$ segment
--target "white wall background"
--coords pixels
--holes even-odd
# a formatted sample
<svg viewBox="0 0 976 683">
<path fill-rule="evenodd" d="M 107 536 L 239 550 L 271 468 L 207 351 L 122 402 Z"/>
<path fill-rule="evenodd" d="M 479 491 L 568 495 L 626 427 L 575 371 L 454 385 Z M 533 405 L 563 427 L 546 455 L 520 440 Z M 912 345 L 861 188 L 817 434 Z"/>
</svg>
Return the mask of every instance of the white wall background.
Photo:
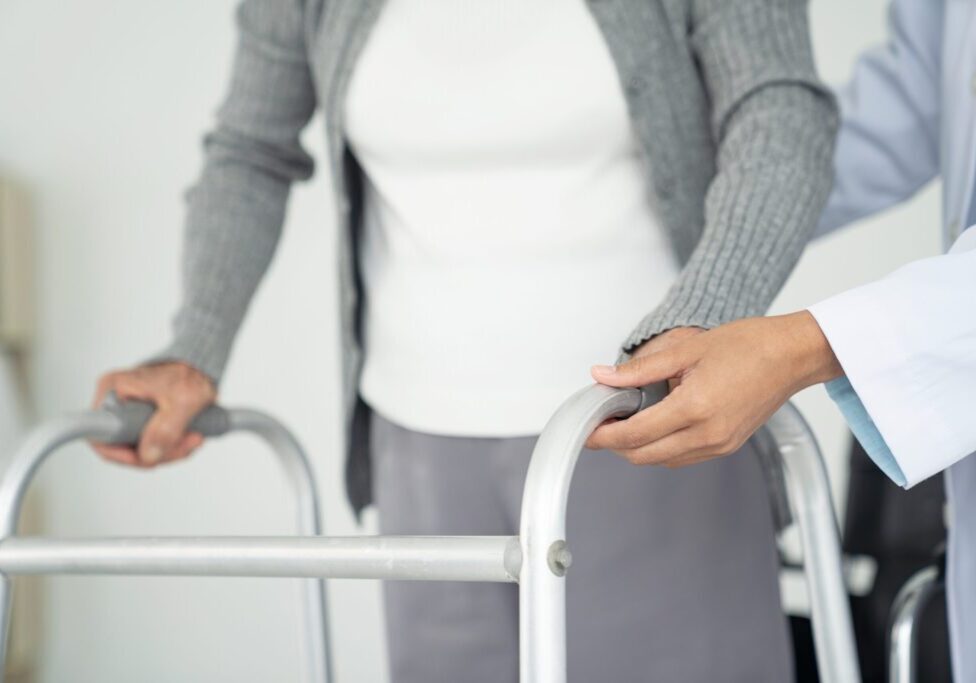
<svg viewBox="0 0 976 683">
<path fill-rule="evenodd" d="M 6 0 L 0 4 L 0 170 L 27 180 L 36 194 L 39 241 L 39 334 L 32 370 L 37 412 L 43 417 L 87 405 L 96 376 L 105 369 L 135 361 L 161 346 L 176 299 L 182 206 L 180 194 L 199 171 L 199 139 L 224 88 L 233 43 L 232 0 L 143 2 L 128 0 Z M 301 669 L 294 585 L 287 581 L 265 580 L 64 578 L 47 581 L 40 680 L 53 682 L 298 681 Z M 286 418 L 313 454 L 330 534 L 357 532 L 343 502 L 339 448 L 334 287 L 331 274 L 333 226 L 325 172 L 295 192 L 285 241 L 248 318 L 222 392 L 225 404 L 256 404 Z M 282 480 L 262 448 L 240 436 L 217 443 L 186 464 L 147 474 L 102 465 L 81 446 L 66 449 L 39 477 L 48 526 L 51 534 L 287 534 L 292 513 Z M 777 303 L 776 310 L 794 309 L 938 249 L 938 204 L 932 189 L 908 206 L 813 246 Z M 331 589 L 338 672 L 344 681 L 384 681 L 378 586 L 368 582 L 336 582 Z M 882 38 L 884 0 L 813 0 L 812 13 L 818 57 L 826 80 L 837 83 L 847 76 L 855 53 Z M 828 454 L 838 493 L 842 492 L 846 432 L 820 388 L 799 398 Z M 308 130 L 308 145 L 321 155 L 320 125 Z M 293 301 L 293 291 L 318 291 L 322 295 Z"/>
</svg>

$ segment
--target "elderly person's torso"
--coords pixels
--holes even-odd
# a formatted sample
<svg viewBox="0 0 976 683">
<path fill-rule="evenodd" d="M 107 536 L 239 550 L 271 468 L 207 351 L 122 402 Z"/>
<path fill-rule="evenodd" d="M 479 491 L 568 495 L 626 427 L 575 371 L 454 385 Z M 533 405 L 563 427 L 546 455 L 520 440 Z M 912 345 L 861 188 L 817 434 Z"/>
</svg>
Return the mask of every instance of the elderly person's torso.
<svg viewBox="0 0 976 683">
<path fill-rule="evenodd" d="M 399 424 L 424 432 L 473 436 L 537 435 L 561 401 L 588 381 L 590 364 L 614 360 L 619 343 L 647 311 L 649 301 L 662 301 L 679 269 L 663 229 L 652 210 L 644 178 L 645 167 L 607 44 L 582 2 L 502 0 L 479 2 L 388 0 L 353 70 L 343 114 L 347 135 L 365 176 L 362 267 L 366 295 L 362 395 L 371 408 Z"/>
<path fill-rule="evenodd" d="M 675 260 L 683 266 L 663 300 L 647 295 L 647 311 L 620 346 L 630 351 L 654 335 L 676 327 L 708 327 L 765 310 L 794 265 L 828 191 L 835 112 L 831 98 L 816 77 L 809 43 L 805 1 L 644 0 L 580 0 L 605 40 L 637 145 L 645 192 Z M 364 173 L 350 143 L 347 103 L 350 85 L 378 22 L 388 8 L 383 0 L 291 0 L 287 2 L 252 1 L 243 3 L 239 16 L 242 37 L 232 87 L 220 111 L 219 125 L 208 138 L 208 164 L 190 196 L 188 222 L 184 303 L 175 321 L 173 342 L 159 357 L 183 360 L 217 379 L 223 372 L 233 340 L 256 284 L 273 252 L 288 193 L 288 181 L 309 176 L 313 164 L 300 145 L 298 135 L 317 107 L 324 113 L 328 156 L 340 225 L 338 249 L 349 496 L 357 510 L 369 501 L 368 440 L 369 406 L 361 399 L 364 317 L 360 251 L 363 247 Z M 551 342 L 533 348 L 540 364 L 568 332 L 567 327 L 586 323 L 575 315 L 550 331 Z M 455 395 L 473 397 L 479 387 L 457 385 Z M 246 256 L 226 253 L 227 248 L 247 251 Z"/>
</svg>

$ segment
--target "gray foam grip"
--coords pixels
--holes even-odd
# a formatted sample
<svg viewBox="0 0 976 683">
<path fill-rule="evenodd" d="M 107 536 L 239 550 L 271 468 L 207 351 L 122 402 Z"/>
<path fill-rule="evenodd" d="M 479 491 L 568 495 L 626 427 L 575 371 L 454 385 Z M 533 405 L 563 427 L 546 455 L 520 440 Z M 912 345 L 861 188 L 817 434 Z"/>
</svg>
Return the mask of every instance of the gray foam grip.
<svg viewBox="0 0 976 683">
<path fill-rule="evenodd" d="M 665 381 L 644 386 L 640 388 L 642 399 L 638 411 L 645 409 L 657 403 L 665 398 L 669 394 L 668 383 Z"/>
<path fill-rule="evenodd" d="M 118 445 L 134 445 L 138 443 L 141 433 L 155 411 L 155 405 L 141 401 L 130 401 L 120 402 L 111 394 L 103 404 L 102 409 L 115 415 L 119 420 L 119 427 L 117 431 L 100 442 Z M 230 430 L 230 422 L 228 412 L 223 408 L 215 405 L 207 408 L 197 415 L 191 423 L 188 431 L 197 432 L 206 437 L 221 436 Z"/>
</svg>

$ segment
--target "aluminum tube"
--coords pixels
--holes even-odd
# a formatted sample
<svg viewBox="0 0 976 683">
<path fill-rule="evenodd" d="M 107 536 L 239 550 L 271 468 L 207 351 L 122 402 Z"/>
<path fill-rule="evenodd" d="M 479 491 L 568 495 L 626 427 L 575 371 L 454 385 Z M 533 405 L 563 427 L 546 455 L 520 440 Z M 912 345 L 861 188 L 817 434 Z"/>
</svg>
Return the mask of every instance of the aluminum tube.
<svg viewBox="0 0 976 683">
<path fill-rule="evenodd" d="M 32 430 L 11 459 L 0 483 L 0 538 L 7 538 L 15 533 L 25 492 L 38 468 L 52 452 L 66 443 L 82 438 L 99 438 L 113 433 L 118 427 L 117 417 L 103 411 L 93 411 L 48 420 Z"/>
<path fill-rule="evenodd" d="M 6 658 L 8 643 L 8 632 L 10 624 L 12 600 L 12 581 L 8 576 L 0 574 L 0 683 L 4 682 L 6 669 Z"/>
<path fill-rule="evenodd" d="M 320 536 L 322 532 L 321 517 L 313 471 L 302 447 L 288 429 L 276 420 L 265 414 L 248 409 L 237 409 L 226 412 L 230 431 L 247 431 L 263 439 L 276 455 L 287 476 L 295 500 L 298 534 L 305 536 Z M 303 617 L 305 624 L 303 646 L 309 666 L 309 680 L 318 683 L 330 683 L 335 680 L 328 615 L 328 605 L 325 581 L 320 577 L 305 581 L 302 587 L 304 604 Z"/>
<path fill-rule="evenodd" d="M 108 439 L 117 434 L 122 426 L 122 418 L 108 410 L 97 410 L 62 417 L 47 421 L 32 431 L 13 457 L 0 483 L 0 538 L 9 538 L 15 534 L 24 494 L 38 468 L 52 452 L 64 444 L 79 438 Z M 321 530 L 316 488 L 310 466 L 302 448 L 286 428 L 271 417 L 253 410 L 228 410 L 229 429 L 251 432 L 263 439 L 274 451 L 285 471 L 294 494 L 298 516 L 298 532 L 305 536 L 318 535 Z M 322 579 L 314 579 L 304 585 L 305 643 L 310 669 L 310 680 L 320 683 L 332 682 L 330 658 L 325 587 Z M 0 586 L 0 639 L 0 683 L 3 677 L 2 668 L 6 651 L 8 614 L 10 600 L 9 585 Z"/>
<path fill-rule="evenodd" d="M 68 416 L 48 421 L 31 431 L 11 460 L 0 482 L 0 539 L 6 539 L 15 533 L 26 489 L 39 466 L 50 453 L 63 444 L 87 436 L 101 436 L 109 434 L 117 427 L 116 418 L 106 413 L 85 413 L 74 416 Z M 0 576 L 0 683 L 4 682 L 9 635 L 10 611 L 12 603 L 12 585 L 8 576 Z"/>
<path fill-rule="evenodd" d="M 915 653 L 918 618 L 931 597 L 939 589 L 939 572 L 937 567 L 932 566 L 920 570 L 909 579 L 899 592 L 893 605 L 891 627 L 889 637 L 888 668 L 888 679 L 890 683 L 914 683 L 916 679 L 916 662 Z"/>
<path fill-rule="evenodd" d="M 858 683 L 860 675 L 848 596 L 843 576 L 839 535 L 834 513 L 828 479 L 817 442 L 805 420 L 793 404 L 786 404 L 770 418 L 766 426 L 778 446 L 782 461 L 787 491 L 799 530 L 811 605 L 811 617 L 818 667 L 822 680 L 832 683 Z"/>
<path fill-rule="evenodd" d="M 285 473 L 292 491 L 296 508 L 296 527 L 300 535 L 312 536 L 321 534 L 320 510 L 312 470 L 303 449 L 291 433 L 275 419 L 263 413 L 247 409 L 236 409 L 228 411 L 230 431 L 242 431 L 251 433 L 261 438 L 276 455 Z"/>
<path fill-rule="evenodd" d="M 583 388 L 564 403 L 547 424 L 536 444 L 528 471 L 522 501 L 520 540 L 523 560 L 520 575 L 520 680 L 524 683 L 566 683 L 565 579 L 556 555 L 565 539 L 565 520 L 570 480 L 581 450 L 588 435 L 606 418 L 630 415 L 642 406 L 642 394 L 636 389 L 621 390 L 599 385 Z"/>
<path fill-rule="evenodd" d="M 408 536 L 367 536 L 362 537 L 193 537 L 62 539 L 14 537 L 0 542 L 0 571 L 5 575 L 38 574 L 82 574 L 283 577 L 316 577 L 401 580 L 517 582 L 520 552 L 517 537 L 494 536 L 440 537 Z"/>
</svg>

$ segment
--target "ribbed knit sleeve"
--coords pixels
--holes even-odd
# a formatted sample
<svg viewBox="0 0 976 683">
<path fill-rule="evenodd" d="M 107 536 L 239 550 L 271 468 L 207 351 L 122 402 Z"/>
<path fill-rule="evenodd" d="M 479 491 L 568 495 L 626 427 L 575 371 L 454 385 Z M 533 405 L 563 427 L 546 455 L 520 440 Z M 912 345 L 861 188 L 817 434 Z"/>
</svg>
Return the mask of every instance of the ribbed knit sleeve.
<svg viewBox="0 0 976 683">
<path fill-rule="evenodd" d="M 716 173 L 705 196 L 705 222 L 701 239 L 664 302 L 641 322 L 624 344 L 627 353 L 655 335 L 672 328 L 686 326 L 713 327 L 735 319 L 764 313 L 790 274 L 816 224 L 831 188 L 832 155 L 838 117 L 833 97 L 818 80 L 814 66 L 804 0 L 702 0 L 692 3 L 692 43 L 711 103 L 712 132 L 717 144 Z"/>
<path fill-rule="evenodd" d="M 239 39 L 229 91 L 218 112 L 216 128 L 205 138 L 205 165 L 197 184 L 188 192 L 182 263 L 182 303 L 174 319 L 172 342 L 151 361 L 180 360 L 193 365 L 216 381 L 222 376 L 235 337 L 251 299 L 270 262 L 280 238 L 291 181 L 311 177 L 314 162 L 299 144 L 299 136 L 317 105 L 305 49 L 302 0 L 244 0 L 238 10 Z"/>
</svg>

